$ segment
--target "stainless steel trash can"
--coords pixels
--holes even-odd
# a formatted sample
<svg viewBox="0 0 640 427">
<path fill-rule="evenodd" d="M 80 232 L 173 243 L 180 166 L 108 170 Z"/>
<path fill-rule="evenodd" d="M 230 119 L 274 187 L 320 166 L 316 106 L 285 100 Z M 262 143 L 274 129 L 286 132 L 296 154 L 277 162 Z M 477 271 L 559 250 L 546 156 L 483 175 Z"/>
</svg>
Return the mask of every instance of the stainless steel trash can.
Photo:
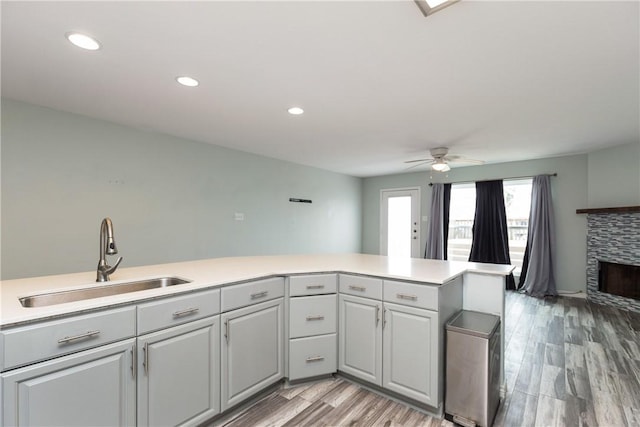
<svg viewBox="0 0 640 427">
<path fill-rule="evenodd" d="M 446 349 L 446 375 L 445 414 L 448 419 L 465 426 L 479 425 L 484 426 L 491 426 L 500 403 L 500 320 L 499 316 L 478 312 L 463 310 L 453 317 L 446 325 L 447 344 Z"/>
</svg>

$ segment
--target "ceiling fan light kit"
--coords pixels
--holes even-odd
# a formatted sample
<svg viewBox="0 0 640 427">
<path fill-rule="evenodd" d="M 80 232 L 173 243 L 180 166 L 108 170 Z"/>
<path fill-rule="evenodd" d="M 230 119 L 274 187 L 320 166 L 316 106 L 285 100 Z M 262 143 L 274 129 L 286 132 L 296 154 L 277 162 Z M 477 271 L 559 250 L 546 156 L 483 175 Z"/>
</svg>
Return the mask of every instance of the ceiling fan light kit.
<svg viewBox="0 0 640 427">
<path fill-rule="evenodd" d="M 432 170 L 439 172 L 446 172 L 450 170 L 450 166 L 443 160 L 442 159 L 438 159 L 431 165 Z"/>
<path fill-rule="evenodd" d="M 431 170 L 439 172 L 446 172 L 450 170 L 449 162 L 458 163 L 464 163 L 480 165 L 484 163 L 484 161 L 480 160 L 464 158 L 457 155 L 448 155 L 449 149 L 446 147 L 437 147 L 429 150 L 431 158 L 413 160 L 405 161 L 405 164 L 414 163 L 414 165 L 406 169 L 411 169 L 425 165 L 430 165 Z"/>
</svg>

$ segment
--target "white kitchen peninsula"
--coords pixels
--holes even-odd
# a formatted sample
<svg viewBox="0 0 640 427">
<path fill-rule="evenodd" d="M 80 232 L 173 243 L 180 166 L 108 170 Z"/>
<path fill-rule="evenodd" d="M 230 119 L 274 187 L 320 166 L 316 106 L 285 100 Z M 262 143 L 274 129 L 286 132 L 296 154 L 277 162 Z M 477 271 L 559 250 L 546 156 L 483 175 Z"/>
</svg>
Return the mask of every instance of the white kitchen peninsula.
<svg viewBox="0 0 640 427">
<path fill-rule="evenodd" d="M 333 254 L 221 258 L 120 269 L 112 275 L 112 284 L 169 276 L 189 279 L 185 284 L 40 307 L 22 307 L 20 297 L 106 285 L 94 282 L 94 272 L 0 281 L 0 366 L 2 374 L 3 425 L 34 413 L 34 409 L 16 402 L 37 382 L 29 380 L 33 374 L 46 380 L 51 364 L 63 364 L 68 373 L 82 380 L 92 378 L 84 374 L 95 353 L 111 364 L 109 374 L 119 376 L 129 385 L 119 391 L 120 399 L 112 401 L 113 413 L 119 413 L 120 424 L 145 425 L 153 415 L 151 404 L 135 409 L 131 388 L 137 381 L 138 397 L 157 392 L 144 384 L 152 374 L 163 375 L 159 362 L 165 363 L 166 372 L 177 372 L 171 367 L 180 364 L 171 346 L 188 344 L 200 349 L 199 365 L 186 363 L 180 366 L 185 376 L 199 377 L 189 366 L 207 371 L 202 387 L 214 390 L 192 410 L 193 401 L 184 399 L 184 425 L 193 425 L 233 406 L 288 375 L 289 299 L 295 295 L 298 307 L 313 306 L 315 301 L 337 306 L 340 295 L 341 311 L 346 303 L 373 301 L 371 315 L 379 334 L 388 320 L 393 325 L 396 316 L 411 316 L 411 324 L 431 343 L 412 350 L 397 345 L 408 342 L 403 331 L 385 332 L 387 361 L 393 344 L 399 357 L 414 350 L 430 349 L 431 372 L 425 371 L 425 378 L 434 373 L 424 385 L 426 392 L 412 396 L 403 384 L 391 379 L 369 381 L 381 385 L 383 389 L 425 404 L 437 414 L 442 410 L 444 367 L 444 324 L 459 308 L 487 312 L 501 316 L 504 331 L 504 278 L 512 271 L 512 266 L 416 259 L 397 259 L 380 256 L 356 254 Z M 245 353 L 239 354 L 234 349 L 249 348 L 256 343 L 244 334 L 250 333 L 252 323 L 266 330 L 261 334 L 262 348 L 273 346 L 273 359 L 267 360 L 253 378 L 237 375 L 232 367 L 234 362 L 254 366 Z M 308 278 L 296 282 L 317 289 L 310 293 L 327 293 L 318 290 L 323 285 L 313 284 L 314 276 L 322 279 L 329 289 L 332 280 L 341 282 L 337 294 L 335 284 L 327 296 L 308 297 L 289 293 L 289 280 L 302 275 Z M 309 338 L 298 338 L 302 333 L 293 333 L 291 345 L 301 346 L 306 342 L 334 342 L 345 344 L 342 325 L 338 328 L 311 333 Z M 72 326 L 80 329 L 55 338 L 59 344 L 40 342 L 47 335 Z M 378 294 L 361 293 L 368 282 L 379 283 Z M 235 389 L 252 390 L 235 397 Z M 63 383 L 57 378 L 52 387 Z M 384 377 L 390 369 L 384 366 Z M 309 316 L 316 322 L 319 316 Z"/>
</svg>

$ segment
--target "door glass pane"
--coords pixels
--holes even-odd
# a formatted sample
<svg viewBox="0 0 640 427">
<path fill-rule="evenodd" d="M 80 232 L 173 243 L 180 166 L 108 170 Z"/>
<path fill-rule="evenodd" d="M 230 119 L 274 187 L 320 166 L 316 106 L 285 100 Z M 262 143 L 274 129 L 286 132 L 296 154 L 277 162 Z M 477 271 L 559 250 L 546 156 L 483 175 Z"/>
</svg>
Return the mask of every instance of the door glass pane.
<svg viewBox="0 0 640 427">
<path fill-rule="evenodd" d="M 389 197 L 388 202 L 388 236 L 387 255 L 395 257 L 411 257 L 411 196 L 404 196 L 402 197 Z"/>
</svg>

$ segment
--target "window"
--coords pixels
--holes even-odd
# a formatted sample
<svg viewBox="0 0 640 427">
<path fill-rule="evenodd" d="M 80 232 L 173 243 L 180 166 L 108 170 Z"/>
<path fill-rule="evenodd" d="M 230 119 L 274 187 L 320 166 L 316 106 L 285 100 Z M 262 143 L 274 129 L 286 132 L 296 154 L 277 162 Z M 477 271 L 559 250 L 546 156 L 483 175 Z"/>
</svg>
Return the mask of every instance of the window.
<svg viewBox="0 0 640 427">
<path fill-rule="evenodd" d="M 508 238 L 511 263 L 516 267 L 514 272 L 517 276 L 521 270 L 527 240 L 528 224 L 531 197 L 532 179 L 520 179 L 503 181 L 506 216 L 507 220 Z M 463 183 L 461 184 L 452 184 L 451 193 L 448 244 L 447 259 L 454 261 L 468 261 L 472 242 L 472 230 L 475 211 L 475 183 Z"/>
<path fill-rule="evenodd" d="M 511 262 L 515 267 L 514 274 L 519 276 L 522 266 L 528 233 L 528 226 L 532 185 L 532 179 L 523 179 L 504 181 L 504 195 L 506 212 L 508 235 L 509 251 Z"/>
<path fill-rule="evenodd" d="M 449 222 L 449 227 L 447 255 L 447 259 L 451 261 L 468 261 L 472 242 L 472 229 L 475 211 L 475 202 L 476 196 L 474 183 L 465 183 L 463 184 L 452 184 L 451 191 Z"/>
</svg>

